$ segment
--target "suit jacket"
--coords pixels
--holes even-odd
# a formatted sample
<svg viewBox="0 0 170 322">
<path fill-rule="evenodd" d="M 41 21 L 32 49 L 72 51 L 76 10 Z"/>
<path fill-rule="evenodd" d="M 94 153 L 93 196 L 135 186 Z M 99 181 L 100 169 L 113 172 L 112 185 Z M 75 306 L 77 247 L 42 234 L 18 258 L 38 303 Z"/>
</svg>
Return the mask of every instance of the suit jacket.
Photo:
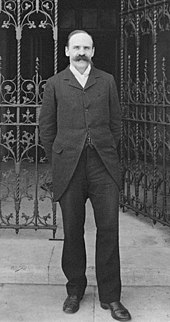
<svg viewBox="0 0 170 322">
<path fill-rule="evenodd" d="M 67 187 L 76 167 L 86 140 L 87 132 L 89 132 L 94 145 L 110 174 L 119 187 L 120 184 L 120 177 L 119 160 L 117 152 L 117 147 L 120 137 L 120 127 L 121 117 L 120 108 L 116 86 L 113 76 L 92 66 L 88 81 L 83 89 L 68 67 L 61 72 L 48 79 L 45 88 L 42 107 L 39 118 L 40 134 L 41 141 L 44 146 L 47 157 L 52 164 L 53 191 L 55 202 L 59 199 Z"/>
</svg>

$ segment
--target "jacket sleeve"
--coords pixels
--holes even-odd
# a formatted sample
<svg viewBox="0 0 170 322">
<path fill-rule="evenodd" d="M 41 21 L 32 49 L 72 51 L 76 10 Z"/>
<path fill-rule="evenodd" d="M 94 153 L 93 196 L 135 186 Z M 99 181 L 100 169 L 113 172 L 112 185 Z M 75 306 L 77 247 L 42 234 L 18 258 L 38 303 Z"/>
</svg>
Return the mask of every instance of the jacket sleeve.
<svg viewBox="0 0 170 322">
<path fill-rule="evenodd" d="M 114 76 L 111 76 L 110 87 L 110 129 L 112 133 L 116 146 L 117 148 L 119 143 L 121 134 L 121 111 L 120 106 L 117 89 L 115 81 L 113 77 Z"/>
<path fill-rule="evenodd" d="M 52 159 L 52 146 L 57 133 L 57 104 L 55 96 L 54 87 L 52 84 L 51 80 L 49 79 L 46 84 L 44 93 L 43 98 L 42 107 L 40 113 L 39 119 L 40 139 L 44 147 L 47 158 L 50 163 L 51 163 Z"/>
</svg>

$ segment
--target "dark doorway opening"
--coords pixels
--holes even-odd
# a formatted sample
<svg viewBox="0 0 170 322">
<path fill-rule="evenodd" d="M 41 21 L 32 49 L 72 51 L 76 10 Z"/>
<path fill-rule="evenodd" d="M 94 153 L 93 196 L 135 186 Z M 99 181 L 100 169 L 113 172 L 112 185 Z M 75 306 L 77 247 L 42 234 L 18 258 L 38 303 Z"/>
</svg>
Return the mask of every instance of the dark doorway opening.
<svg viewBox="0 0 170 322">
<path fill-rule="evenodd" d="M 102 69 L 109 73 L 113 74 L 117 82 L 119 81 L 118 77 L 119 73 L 119 40 L 120 36 L 119 29 L 119 14 L 120 10 L 119 5 L 119 1 L 105 0 L 90 0 L 85 1 L 79 0 L 73 0 L 71 1 L 67 0 L 59 0 L 59 26 L 58 53 L 58 71 L 63 70 L 68 64 L 68 59 L 65 55 L 65 46 L 67 39 L 69 33 L 75 29 L 81 29 L 85 30 L 91 34 L 94 40 L 95 46 L 95 55 L 93 59 L 94 64 L 97 68 Z"/>
</svg>

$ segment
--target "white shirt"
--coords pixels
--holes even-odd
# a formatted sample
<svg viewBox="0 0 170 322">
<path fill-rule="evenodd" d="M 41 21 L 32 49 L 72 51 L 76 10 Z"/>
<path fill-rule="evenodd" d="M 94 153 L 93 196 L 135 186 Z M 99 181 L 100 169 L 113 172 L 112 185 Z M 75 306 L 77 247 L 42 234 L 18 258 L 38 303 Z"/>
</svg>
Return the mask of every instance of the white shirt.
<svg viewBox="0 0 170 322">
<path fill-rule="evenodd" d="M 78 81 L 84 89 L 86 83 L 88 79 L 91 68 L 91 64 L 90 63 L 83 74 L 81 74 L 71 63 L 70 65 L 70 69 L 73 74 Z"/>
</svg>

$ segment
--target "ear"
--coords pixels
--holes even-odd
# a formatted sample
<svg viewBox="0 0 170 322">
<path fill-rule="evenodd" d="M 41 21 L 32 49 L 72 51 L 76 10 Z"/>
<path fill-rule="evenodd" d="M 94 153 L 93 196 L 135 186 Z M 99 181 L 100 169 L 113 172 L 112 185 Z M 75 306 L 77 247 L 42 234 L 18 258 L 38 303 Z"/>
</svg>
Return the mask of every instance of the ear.
<svg viewBox="0 0 170 322">
<path fill-rule="evenodd" d="M 91 58 L 92 56 L 93 58 L 95 51 L 95 47 L 93 47 L 92 54 Z"/>
<path fill-rule="evenodd" d="M 70 56 L 69 51 L 69 49 L 66 45 L 65 50 L 65 54 L 68 58 Z"/>
</svg>

